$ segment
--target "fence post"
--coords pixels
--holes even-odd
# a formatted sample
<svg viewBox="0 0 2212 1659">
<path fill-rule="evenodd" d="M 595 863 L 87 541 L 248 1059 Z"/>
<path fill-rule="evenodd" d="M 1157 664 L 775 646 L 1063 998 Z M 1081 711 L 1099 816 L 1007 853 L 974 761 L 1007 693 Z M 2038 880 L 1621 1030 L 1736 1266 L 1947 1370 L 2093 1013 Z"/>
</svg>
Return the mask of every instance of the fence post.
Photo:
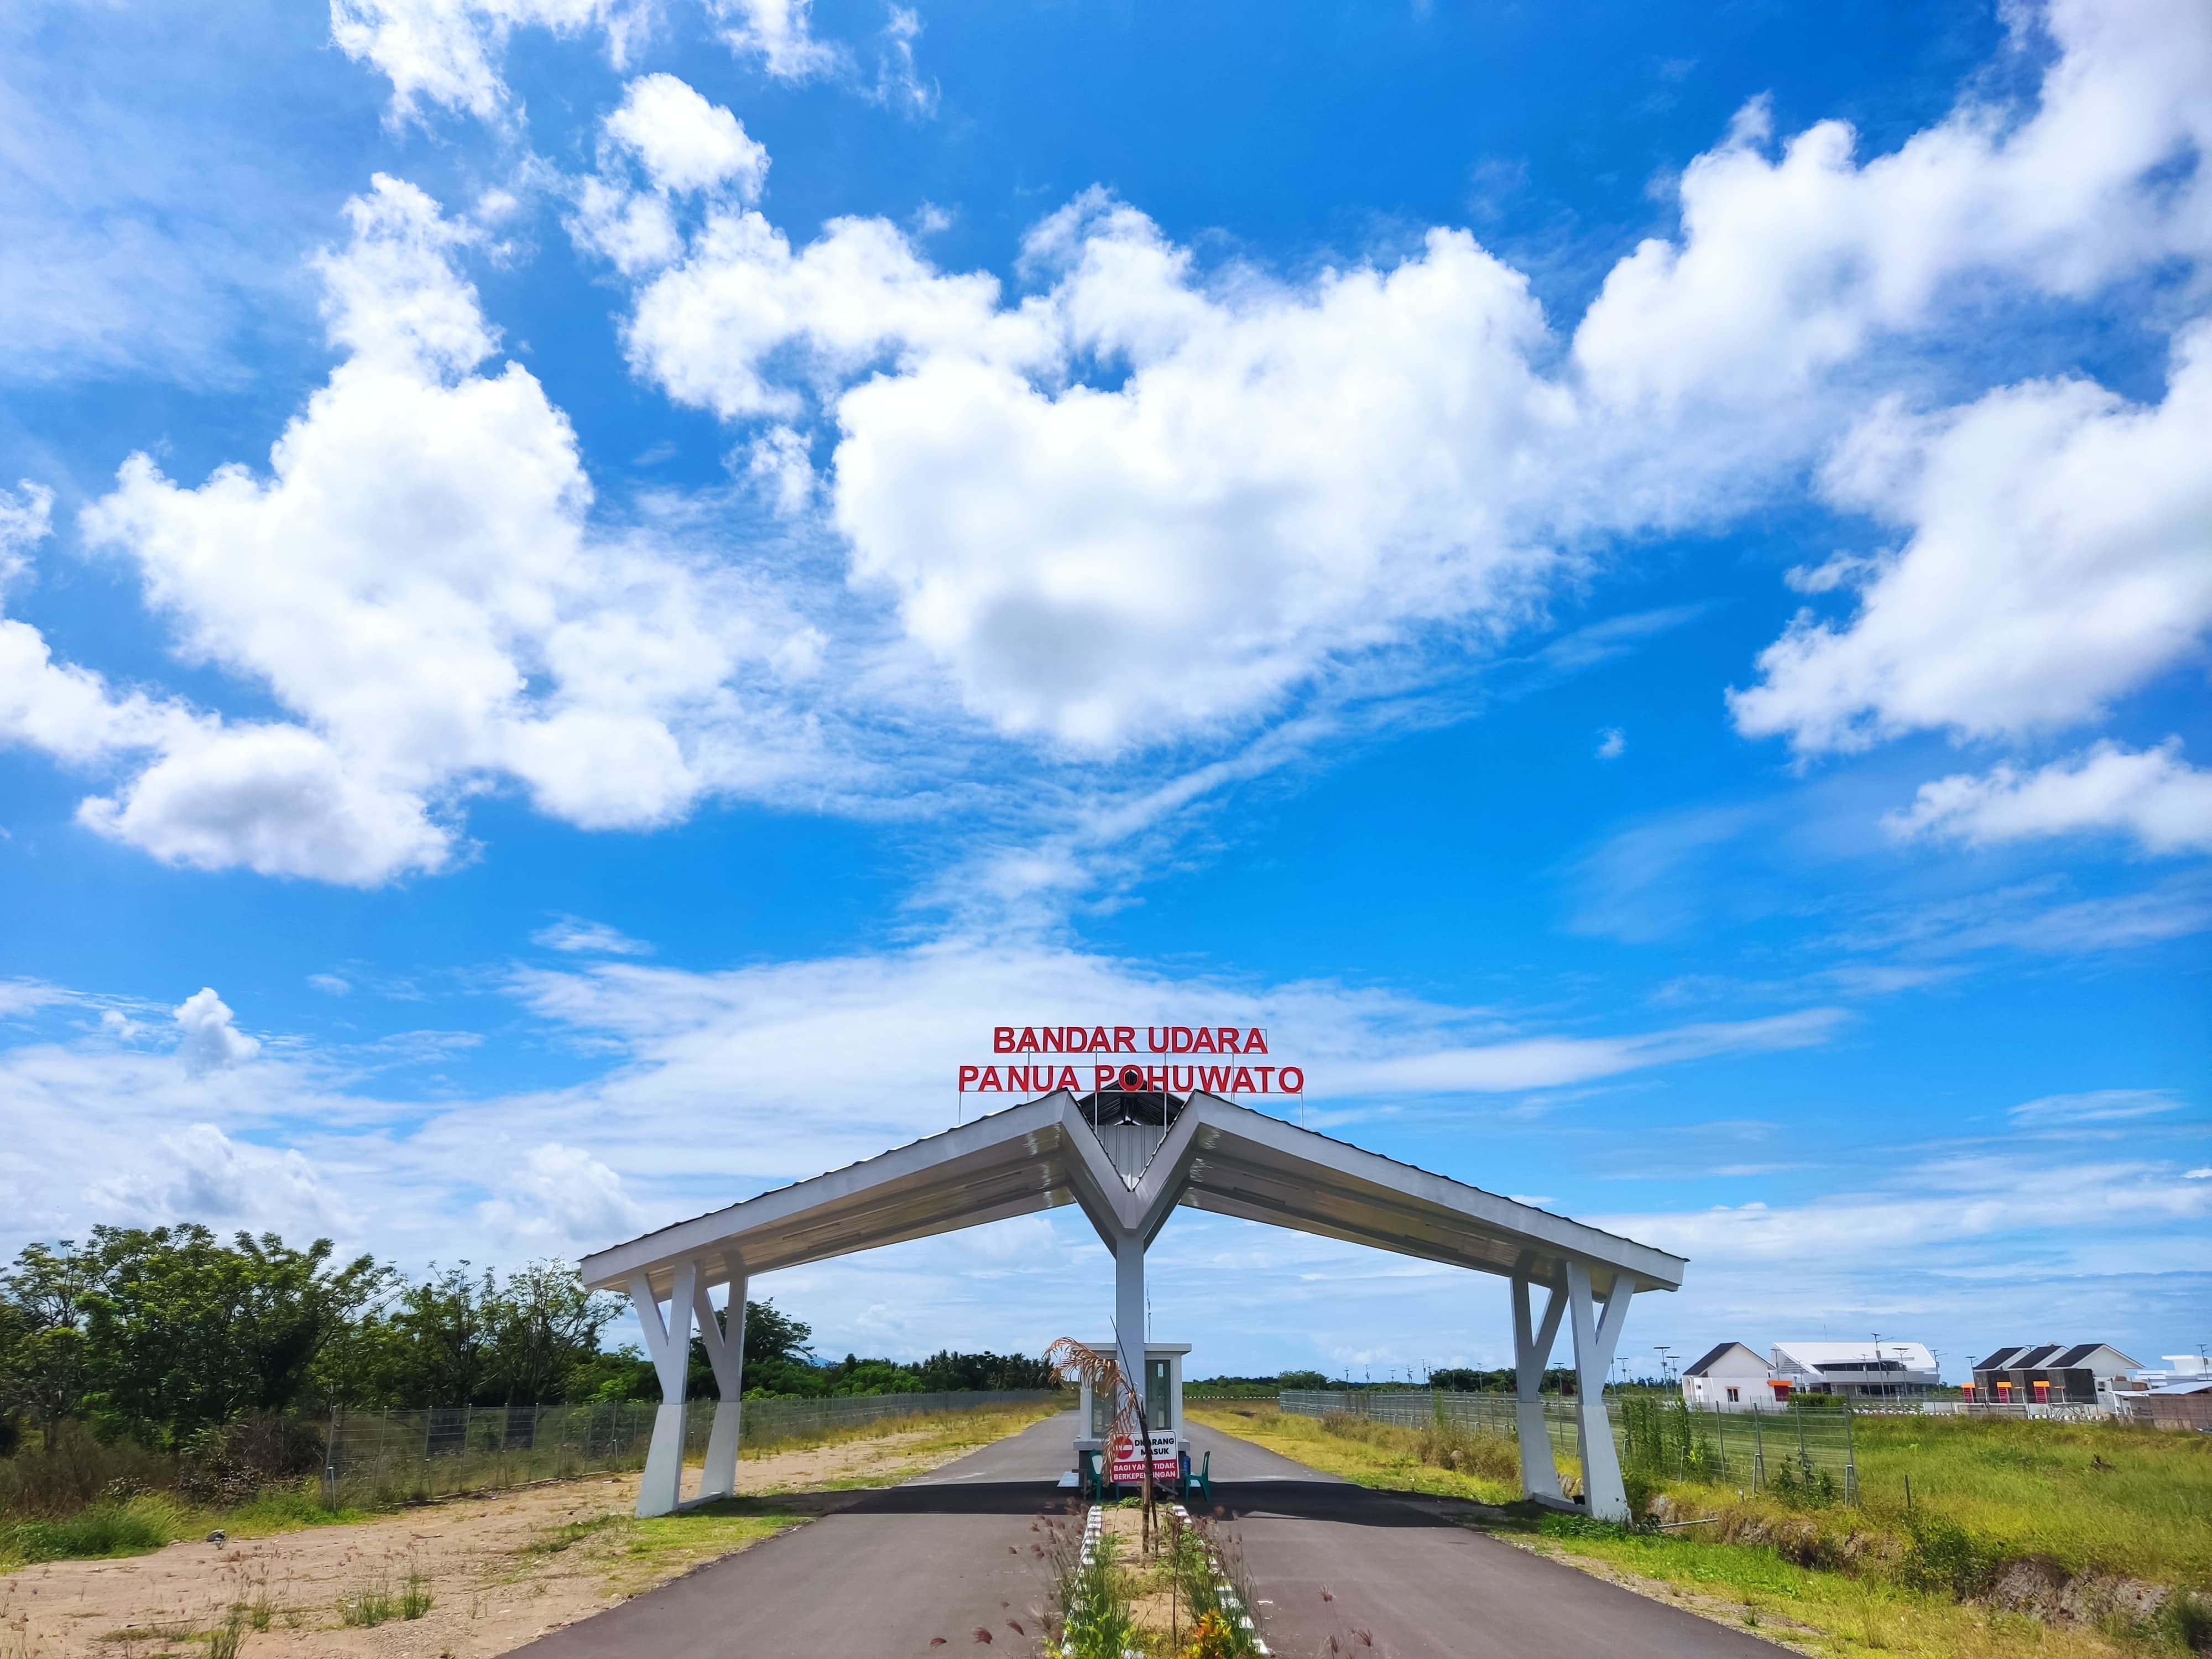
<svg viewBox="0 0 2212 1659">
<path fill-rule="evenodd" d="M 1729 1476 L 1729 1466 L 1725 1443 L 1725 1411 L 1717 1407 L 1714 1412 L 1719 1468 L 1723 1481 Z"/>
<path fill-rule="evenodd" d="M 337 1467 L 338 1409 L 334 1403 L 326 1432 L 324 1482 L 325 1507 L 334 1510 L 337 1507 Z"/>
<path fill-rule="evenodd" d="M 1763 1434 L 1762 1413 L 1758 1403 L 1754 1401 L 1753 1408 L 1754 1439 L 1752 1485 L 1754 1494 L 1762 1488 L 1765 1477 L 1763 1448 Z"/>
<path fill-rule="evenodd" d="M 1854 1414 L 1850 1400 L 1847 1395 L 1844 1403 L 1846 1436 L 1845 1503 L 1855 1507 L 1859 1498 L 1855 1458 L 1855 1436 L 1853 1424 Z"/>
</svg>

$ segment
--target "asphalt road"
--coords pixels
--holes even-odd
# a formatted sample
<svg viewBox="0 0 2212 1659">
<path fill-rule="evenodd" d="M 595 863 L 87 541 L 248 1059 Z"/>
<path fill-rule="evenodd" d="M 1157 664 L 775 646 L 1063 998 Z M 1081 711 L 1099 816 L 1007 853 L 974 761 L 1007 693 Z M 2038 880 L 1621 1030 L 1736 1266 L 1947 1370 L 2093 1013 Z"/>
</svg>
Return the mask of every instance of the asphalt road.
<svg viewBox="0 0 2212 1659">
<path fill-rule="evenodd" d="M 862 1494 L 810 1524 L 727 1558 L 521 1650 L 532 1658 L 751 1659 L 753 1656 L 821 1656 L 827 1659 L 923 1659 L 977 1650 L 1037 1655 L 1047 1585 L 1033 1528 L 1041 1516 L 1065 1510 L 1069 1495 L 1054 1483 L 1072 1461 L 1073 1414 L 1048 1420 L 896 1489 Z M 1343 1654 L 1363 1659 L 1775 1659 L 1778 1648 L 1467 1529 L 1449 1501 L 1394 1497 L 1339 1482 L 1243 1441 L 1193 1426 L 1194 1456 L 1212 1453 L 1216 1503 L 1224 1532 L 1241 1547 L 1270 1648 L 1290 1659 Z"/>
</svg>

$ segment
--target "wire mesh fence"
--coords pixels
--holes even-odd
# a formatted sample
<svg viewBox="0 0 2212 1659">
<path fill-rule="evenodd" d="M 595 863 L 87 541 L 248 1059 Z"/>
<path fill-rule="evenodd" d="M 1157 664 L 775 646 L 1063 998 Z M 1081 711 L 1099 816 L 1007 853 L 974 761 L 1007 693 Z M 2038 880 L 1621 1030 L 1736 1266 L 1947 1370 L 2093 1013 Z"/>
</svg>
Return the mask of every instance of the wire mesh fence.
<svg viewBox="0 0 2212 1659">
<path fill-rule="evenodd" d="M 325 1500 L 335 1505 L 378 1507 L 464 1492 L 498 1490 L 538 1481 L 642 1468 L 659 1407 L 652 1401 L 594 1401 L 572 1405 L 337 1413 L 329 1421 L 323 1480 Z M 750 1449 L 927 1413 L 1025 1407 L 1068 1397 L 1056 1390 L 975 1391 L 744 1401 L 741 1409 L 741 1439 Z M 716 1401 L 698 1399 L 685 1403 L 686 1459 L 703 1456 Z"/>
<path fill-rule="evenodd" d="M 1666 1478 L 1692 1478 L 1743 1487 L 1855 1501 L 1857 1487 L 1852 1413 L 1847 1405 L 1803 1405 L 1731 1412 L 1692 1408 L 1677 1395 L 1608 1392 L 1605 1399 L 1607 1419 L 1623 1468 Z M 1281 1411 L 1319 1419 L 1338 1412 L 1412 1429 L 1443 1420 L 1519 1442 L 1516 1401 L 1511 1395 L 1371 1389 L 1343 1391 L 1285 1391 L 1278 1396 Z M 1554 1457 L 1581 1462 L 1575 1400 L 1549 1394 L 1541 1399 L 1545 1422 Z"/>
</svg>

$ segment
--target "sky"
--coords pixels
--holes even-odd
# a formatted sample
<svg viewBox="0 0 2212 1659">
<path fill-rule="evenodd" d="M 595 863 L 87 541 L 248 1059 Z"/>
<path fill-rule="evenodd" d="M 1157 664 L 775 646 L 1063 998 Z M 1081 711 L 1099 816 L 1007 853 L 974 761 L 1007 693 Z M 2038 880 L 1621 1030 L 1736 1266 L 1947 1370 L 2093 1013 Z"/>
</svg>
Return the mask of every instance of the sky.
<svg viewBox="0 0 2212 1659">
<path fill-rule="evenodd" d="M 1979 3 L 1340 5 L 970 0 L 21 0 L 0 27 L 0 1247 L 179 1220 L 336 1240 L 414 1272 L 575 1255 L 936 1132 L 1006 1100 L 957 1091 L 1000 1024 L 1258 1024 L 1308 1085 L 1255 1108 L 1688 1256 L 1683 1289 L 1638 1299 L 1621 1343 L 1631 1372 L 1732 1339 L 1922 1340 L 1951 1376 L 2003 1343 L 2106 1340 L 2148 1364 L 2212 1340 L 2212 14 L 2196 0 Z M 1510 1356 L 1504 1282 L 1184 1211 L 1150 1253 L 1153 1335 L 1194 1342 L 1190 1372 L 1399 1376 Z M 1024 1350 L 1103 1328 L 1111 1264 L 1066 1209 L 757 1280 L 830 1354 Z"/>
</svg>

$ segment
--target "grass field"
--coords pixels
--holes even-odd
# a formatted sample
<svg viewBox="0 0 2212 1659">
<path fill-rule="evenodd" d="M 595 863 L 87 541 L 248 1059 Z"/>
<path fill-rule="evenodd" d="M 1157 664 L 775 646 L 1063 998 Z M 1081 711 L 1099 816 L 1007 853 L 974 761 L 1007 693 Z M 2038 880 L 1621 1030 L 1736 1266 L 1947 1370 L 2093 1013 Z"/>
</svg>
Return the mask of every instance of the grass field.
<svg viewBox="0 0 2212 1659">
<path fill-rule="evenodd" d="M 0 1518 L 0 1573 L 45 1560 L 122 1557 L 147 1553 L 179 1540 L 204 1536 L 218 1528 L 240 1540 L 307 1527 L 349 1524 L 371 1519 L 380 1511 L 359 1507 L 325 1508 L 312 1477 L 294 1486 L 268 1488 L 246 1504 L 218 1510 L 189 1506 L 168 1493 L 146 1493 L 95 1503 L 71 1515 Z M 943 1411 L 832 1427 L 778 1439 L 764 1446 L 742 1445 L 741 1455 L 750 1462 L 818 1448 L 898 1437 L 902 1458 L 953 1455 L 994 1442 L 1065 1407 L 1046 1402 L 1032 1407 L 969 1412 Z M 875 1477 L 858 1474 L 807 1483 L 817 1490 L 876 1485 Z M 647 1522 L 632 1540 L 645 1548 L 669 1530 Z M 700 1514 L 734 1519 L 737 1512 L 709 1510 Z"/>
<path fill-rule="evenodd" d="M 1680 1481 L 1658 1481 L 1674 1514 L 1705 1523 L 1673 1532 L 1628 1531 L 1516 1510 L 1495 1523 L 1500 1534 L 1825 1653 L 1881 1652 L 1973 1659 L 2032 1652 L 2060 1659 L 2185 1651 L 2191 1637 L 2212 1644 L 2212 1619 L 2199 1620 L 2179 1600 L 2148 1624 L 2116 1610 L 2098 1628 L 2053 1625 L 1970 1604 L 2008 1562 L 2038 1558 L 2068 1573 L 2096 1572 L 2192 1590 L 2212 1589 L 2212 1439 L 2120 1426 L 1959 1419 L 1859 1419 L 1856 1427 L 1861 1504 L 1792 1509 L 1766 1497 Z M 1191 1419 L 1250 1440 L 1323 1472 L 1370 1486 L 1461 1497 L 1505 1507 L 1519 1498 L 1516 1455 L 1504 1438 L 1283 1414 L 1260 1402 L 1192 1407 Z M 1905 1476 L 1911 1474 L 1913 1509 L 1905 1510 Z"/>
</svg>

